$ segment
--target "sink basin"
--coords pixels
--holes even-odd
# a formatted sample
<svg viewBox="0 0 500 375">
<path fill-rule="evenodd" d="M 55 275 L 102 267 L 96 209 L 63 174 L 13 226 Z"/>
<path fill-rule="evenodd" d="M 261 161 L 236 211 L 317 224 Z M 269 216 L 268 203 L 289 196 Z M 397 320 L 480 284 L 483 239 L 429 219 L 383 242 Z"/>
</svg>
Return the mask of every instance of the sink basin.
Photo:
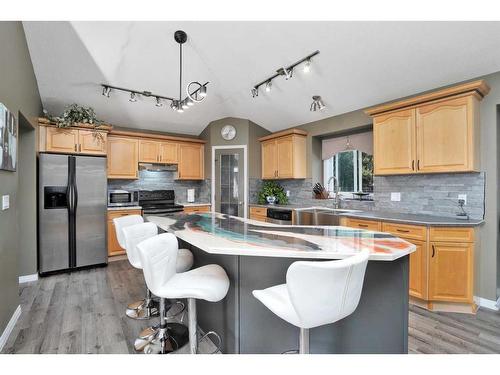
<svg viewBox="0 0 500 375">
<path fill-rule="evenodd" d="M 313 207 L 313 208 L 298 209 L 294 211 L 294 221 L 295 225 L 323 225 L 332 226 L 339 225 L 341 216 L 342 213 L 357 212 L 357 210 L 340 209 L 320 208 Z"/>
</svg>

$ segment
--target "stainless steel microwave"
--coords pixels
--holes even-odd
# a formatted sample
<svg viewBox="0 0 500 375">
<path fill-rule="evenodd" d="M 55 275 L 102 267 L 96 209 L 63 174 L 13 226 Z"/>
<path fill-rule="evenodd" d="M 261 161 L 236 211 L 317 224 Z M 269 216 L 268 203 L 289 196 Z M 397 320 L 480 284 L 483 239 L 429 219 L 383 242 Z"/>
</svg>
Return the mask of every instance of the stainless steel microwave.
<svg viewBox="0 0 500 375">
<path fill-rule="evenodd" d="M 130 191 L 124 190 L 108 190 L 108 201 L 107 203 L 108 207 L 115 207 L 136 206 L 139 204 L 139 191 L 135 190 Z"/>
</svg>

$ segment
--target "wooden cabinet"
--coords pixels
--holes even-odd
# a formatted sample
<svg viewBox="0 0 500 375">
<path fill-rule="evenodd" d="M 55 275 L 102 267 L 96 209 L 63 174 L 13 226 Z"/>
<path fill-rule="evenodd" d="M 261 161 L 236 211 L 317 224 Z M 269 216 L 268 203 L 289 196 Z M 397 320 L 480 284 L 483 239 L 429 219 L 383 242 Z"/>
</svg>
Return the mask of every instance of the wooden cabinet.
<svg viewBox="0 0 500 375">
<path fill-rule="evenodd" d="M 374 174 L 378 175 L 393 174 L 404 174 L 413 173 L 415 170 L 416 149 L 415 148 L 415 109 L 398 111 L 375 117 L 373 127 L 374 153 Z"/>
<path fill-rule="evenodd" d="M 306 132 L 295 129 L 287 131 L 281 132 L 258 139 L 261 141 L 262 167 L 262 179 L 297 179 L 306 178 Z"/>
<path fill-rule="evenodd" d="M 255 206 L 250 206 L 250 219 L 260 221 L 264 221 L 265 223 L 267 216 L 267 208 L 263 207 Z"/>
<path fill-rule="evenodd" d="M 41 147 L 42 151 L 51 152 L 77 154 L 100 155 L 106 155 L 106 144 L 107 132 L 99 132 L 99 136 L 97 137 L 92 130 L 88 130 L 69 128 L 67 129 L 49 126 L 44 127 L 45 147 Z"/>
<path fill-rule="evenodd" d="M 479 136 L 474 130 L 474 113 L 477 100 L 469 96 L 455 99 L 441 101 L 416 108 L 416 121 L 417 169 L 419 173 L 454 172 L 473 171 L 477 166 L 475 155 L 474 138 Z"/>
<path fill-rule="evenodd" d="M 87 130 L 78 130 L 79 147 L 78 151 L 82 154 L 97 155 L 107 155 L 107 132 L 99 132 L 97 136 L 93 131 Z"/>
<path fill-rule="evenodd" d="M 204 145 L 196 143 L 180 143 L 178 156 L 179 156 L 178 165 L 178 179 L 183 180 L 200 180 L 204 178 Z"/>
<path fill-rule="evenodd" d="M 113 256 L 125 254 L 125 250 L 121 248 L 118 242 L 116 235 L 116 230 L 114 224 L 113 219 L 116 218 L 129 215 L 141 215 L 141 210 L 109 210 L 107 217 L 107 228 L 108 250 L 108 256 Z"/>
<path fill-rule="evenodd" d="M 186 213 L 195 213 L 210 212 L 211 210 L 211 206 L 209 205 L 202 205 L 200 206 L 185 206 L 183 212 Z"/>
<path fill-rule="evenodd" d="M 446 301 L 472 303 L 473 301 L 472 291 L 473 265 L 473 243 L 445 242 L 430 242 L 429 273 L 429 300 L 435 301 Z"/>
<path fill-rule="evenodd" d="M 108 179 L 138 179 L 138 162 L 139 140 L 131 138 L 110 136 L 108 139 L 108 156 L 107 161 L 108 175 Z"/>
<path fill-rule="evenodd" d="M 140 139 L 139 142 L 139 162 L 150 163 L 174 163 L 174 164 L 178 162 L 178 144 L 174 142 L 160 142 L 152 140 L 144 140 Z"/>
<path fill-rule="evenodd" d="M 45 151 L 50 152 L 72 153 L 76 153 L 78 150 L 78 129 L 68 129 L 52 127 L 46 127 L 46 147 Z"/>
<path fill-rule="evenodd" d="M 481 80 L 461 85 L 397 102 L 368 109 L 365 112 L 373 117 L 374 157 L 374 174 L 383 175 L 427 173 L 469 172 L 479 170 L 479 101 L 489 92 L 489 88 L 485 82 Z"/>
</svg>

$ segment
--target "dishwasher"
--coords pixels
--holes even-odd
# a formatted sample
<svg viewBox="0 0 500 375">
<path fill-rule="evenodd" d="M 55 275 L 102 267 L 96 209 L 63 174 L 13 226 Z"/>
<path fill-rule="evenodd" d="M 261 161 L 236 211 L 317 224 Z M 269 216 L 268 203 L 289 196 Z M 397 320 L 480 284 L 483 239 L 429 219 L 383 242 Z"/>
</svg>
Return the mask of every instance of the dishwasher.
<svg viewBox="0 0 500 375">
<path fill-rule="evenodd" d="M 282 225 L 292 225 L 292 215 L 293 211 L 289 209 L 272 208 L 268 208 L 267 213 L 266 222 Z"/>
</svg>

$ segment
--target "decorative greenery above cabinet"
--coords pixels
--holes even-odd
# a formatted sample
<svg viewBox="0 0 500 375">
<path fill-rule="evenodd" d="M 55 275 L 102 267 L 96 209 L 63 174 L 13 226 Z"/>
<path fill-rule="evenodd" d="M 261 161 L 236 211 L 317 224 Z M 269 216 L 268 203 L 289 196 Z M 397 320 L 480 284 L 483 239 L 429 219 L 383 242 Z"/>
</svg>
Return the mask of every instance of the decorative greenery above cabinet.
<svg viewBox="0 0 500 375">
<path fill-rule="evenodd" d="M 479 80 L 396 102 L 371 108 L 364 112 L 373 117 L 374 157 L 374 175 L 384 175 L 427 173 L 470 172 L 479 170 L 479 102 L 490 90 L 485 81 Z"/>
</svg>

